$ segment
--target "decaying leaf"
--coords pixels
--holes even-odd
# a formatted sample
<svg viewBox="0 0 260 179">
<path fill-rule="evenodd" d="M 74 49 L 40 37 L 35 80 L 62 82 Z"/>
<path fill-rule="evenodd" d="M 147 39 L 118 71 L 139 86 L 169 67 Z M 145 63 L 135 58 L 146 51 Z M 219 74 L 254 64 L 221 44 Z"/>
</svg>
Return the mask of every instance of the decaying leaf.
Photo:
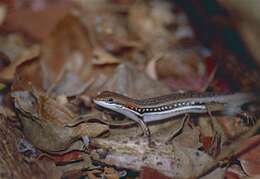
<svg viewBox="0 0 260 179">
<path fill-rule="evenodd" d="M 46 90 L 50 88 L 56 88 L 53 93 L 58 95 L 67 94 L 72 94 L 72 92 L 84 87 L 87 81 L 91 79 L 92 75 L 92 67 L 91 62 L 92 48 L 88 40 L 88 36 L 87 32 L 80 23 L 79 19 L 75 17 L 70 15 L 61 20 L 54 30 L 50 35 L 44 42 L 42 49 L 41 63 L 42 71 L 44 79 L 44 86 Z"/>
<path fill-rule="evenodd" d="M 18 130 L 13 128 L 13 126 L 9 124 L 5 118 L 0 114 L 0 135 L 1 139 L 0 144 L 0 168 L 1 178 L 19 178 L 23 179 L 32 178 L 42 178 L 40 179 L 48 178 L 55 179 L 61 177 L 61 173 L 55 166 L 52 162 L 34 161 L 30 162 L 26 162 L 25 158 L 17 151 L 16 141 L 23 136 Z"/>
<path fill-rule="evenodd" d="M 170 179 L 170 177 L 168 177 L 162 174 L 158 171 L 154 169 L 147 167 L 143 167 L 141 171 L 141 174 L 140 175 L 142 179 L 148 179 L 152 178 L 161 179 Z"/>
<path fill-rule="evenodd" d="M 260 153 L 260 135 L 255 135 L 257 136 L 254 136 L 249 139 L 241 145 L 238 151 L 239 155 L 239 159 L 243 168 L 247 175 L 252 176 L 259 175 L 260 173 L 260 157 L 259 159 Z"/>
<path fill-rule="evenodd" d="M 34 58 L 27 60 L 18 66 L 17 67 L 15 72 L 14 81 L 12 84 L 12 91 L 21 90 L 29 90 L 31 87 L 32 86 L 36 87 L 40 89 L 43 89 L 42 76 L 40 62 L 38 58 Z"/>
<path fill-rule="evenodd" d="M 18 35 L 9 35 L 11 36 L 4 37 L 0 37 L 0 48 L 3 53 L 10 59 L 10 64 L 0 71 L 0 78 L 6 80 L 13 80 L 15 73 L 17 67 L 28 60 L 36 57 L 39 56 L 40 51 L 40 47 L 37 44 L 31 45 L 26 44 L 25 39 Z"/>
<path fill-rule="evenodd" d="M 7 105 L 12 96 L 13 109 L 0 105 L 0 114 L 15 126 L 0 125 L 0 134 L 2 138 L 0 148 L 0 176 L 10 176 L 18 178 L 31 178 L 38 172 L 37 178 L 47 178 L 56 169 L 56 178 L 60 178 L 60 171 L 64 172 L 62 178 L 79 178 L 83 176 L 90 178 L 108 178 L 112 179 L 123 178 L 118 170 L 125 167 L 127 171 L 132 169 L 137 174 L 140 170 L 142 178 L 191 178 L 200 174 L 203 169 L 207 168 L 207 164 L 218 162 L 213 159 L 228 142 L 245 130 L 227 118 L 215 118 L 215 112 L 209 121 L 209 116 L 191 115 L 190 121 L 182 122 L 182 116 L 147 124 L 151 132 L 151 143 L 149 147 L 147 138 L 140 135 L 141 131 L 133 121 L 115 113 L 95 108 L 92 99 L 97 93 L 107 90 L 117 92 L 133 98 L 140 99 L 172 93 L 176 90 L 217 91 L 229 91 L 231 84 L 225 79 L 215 79 L 216 69 L 215 60 L 220 69 L 237 69 L 236 59 L 219 47 L 218 39 L 208 43 L 212 47 L 212 52 L 199 43 L 191 27 L 187 16 L 175 2 L 155 0 L 147 1 L 117 0 L 59 0 L 54 2 L 50 0 L 5 0 L 0 6 L 0 104 Z M 237 155 L 245 172 L 238 168 L 239 172 L 231 171 L 226 172 L 227 177 L 236 177 L 235 173 L 241 176 L 259 176 L 258 146 L 248 152 L 240 154 L 240 149 Z M 17 140 L 16 129 L 12 131 L 12 127 L 19 127 L 27 140 L 35 156 L 14 145 Z M 204 178 L 223 178 L 224 168 L 219 168 Z M 258 73 L 248 73 L 248 77 L 236 84 L 248 84 L 253 75 L 255 80 Z M 224 63 L 232 67 L 226 68 L 220 66 L 222 59 L 229 59 Z M 250 139 L 244 146 L 252 145 L 257 139 Z M 23 159 L 28 160 L 27 155 L 34 159 L 24 164 Z M 188 4 L 196 8 L 198 0 Z M 171 134 L 176 134 L 173 139 L 166 144 Z M 188 0 L 177 2 L 185 5 Z M 213 22 L 205 23 L 207 27 Z M 239 85 L 233 89 L 240 90 Z M 50 165 L 45 166 L 46 159 Z M 22 159 L 19 152 L 24 154 Z M 5 85 L 2 90 L 1 83 Z"/>
<path fill-rule="evenodd" d="M 70 147 L 72 143 L 82 138 L 87 137 L 92 137 L 97 136 L 102 133 L 108 130 L 107 126 L 100 124 L 96 124 L 95 128 L 91 128 L 88 124 L 79 125 L 74 127 L 66 127 L 66 124 L 74 122 L 75 116 L 67 107 L 63 106 L 58 103 L 53 99 L 38 91 L 35 90 L 31 91 L 16 91 L 11 94 L 14 99 L 14 106 L 17 114 L 20 119 L 23 126 L 23 131 L 25 135 L 32 144 L 36 147 L 44 151 L 49 152 L 57 152 L 64 151 Z M 78 150 L 82 150 L 79 147 Z"/>
<path fill-rule="evenodd" d="M 115 72 L 111 78 L 106 82 L 100 91 L 108 90 L 118 92 L 122 94 L 126 94 L 131 97 L 138 98 L 152 97 L 165 94 L 170 93 L 170 91 L 168 87 L 157 81 L 151 79 L 143 73 L 137 70 L 137 68 L 132 65 L 128 63 L 125 63 L 120 65 L 116 68 Z"/>
</svg>

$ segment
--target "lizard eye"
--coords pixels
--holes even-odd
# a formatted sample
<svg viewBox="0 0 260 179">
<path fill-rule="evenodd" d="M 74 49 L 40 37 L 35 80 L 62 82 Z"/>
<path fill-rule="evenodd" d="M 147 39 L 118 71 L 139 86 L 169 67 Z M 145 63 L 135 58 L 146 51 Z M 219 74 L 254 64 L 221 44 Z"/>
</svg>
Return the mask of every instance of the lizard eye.
<svg viewBox="0 0 260 179">
<path fill-rule="evenodd" d="M 109 98 L 108 100 L 109 102 L 113 102 L 113 98 Z"/>
</svg>

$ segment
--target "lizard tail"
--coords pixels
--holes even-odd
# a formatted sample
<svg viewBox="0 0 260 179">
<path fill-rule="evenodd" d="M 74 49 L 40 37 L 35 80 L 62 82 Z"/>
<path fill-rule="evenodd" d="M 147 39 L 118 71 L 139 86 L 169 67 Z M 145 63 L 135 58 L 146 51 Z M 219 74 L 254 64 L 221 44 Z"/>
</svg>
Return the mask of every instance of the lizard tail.
<svg viewBox="0 0 260 179">
<path fill-rule="evenodd" d="M 242 106 L 243 106 L 249 103 L 259 101 L 259 95 L 255 93 L 236 93 L 226 97 L 229 98 L 226 103 L 225 106 L 224 114 L 227 115 L 234 116 L 242 112 Z"/>
</svg>

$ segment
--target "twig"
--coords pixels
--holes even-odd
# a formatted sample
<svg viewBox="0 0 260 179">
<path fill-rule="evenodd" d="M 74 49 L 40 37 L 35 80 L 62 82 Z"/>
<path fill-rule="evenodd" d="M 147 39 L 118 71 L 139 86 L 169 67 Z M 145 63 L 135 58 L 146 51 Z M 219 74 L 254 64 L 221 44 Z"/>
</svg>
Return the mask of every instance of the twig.
<svg viewBox="0 0 260 179">
<path fill-rule="evenodd" d="M 207 167 L 198 175 L 191 178 L 199 178 L 206 175 L 212 171 L 220 166 L 221 166 L 221 161 L 227 160 L 226 161 L 228 162 L 233 159 L 237 157 L 238 155 L 239 154 L 235 154 L 236 149 L 238 149 L 241 144 L 247 139 L 257 132 L 259 130 L 260 126 L 260 120 L 258 120 L 258 121 L 254 127 L 239 138 L 238 141 L 237 141 L 223 149 L 219 156 L 216 159 L 216 160 L 211 163 L 206 165 Z"/>
<path fill-rule="evenodd" d="M 206 84 L 202 87 L 200 91 L 203 92 L 205 92 L 208 88 L 210 84 L 211 84 L 215 77 L 217 69 L 218 69 L 218 66 L 215 66 L 215 67 L 211 73 L 208 79 Z"/>
<path fill-rule="evenodd" d="M 190 117 L 190 115 L 188 114 L 184 114 L 186 115 L 182 118 L 182 122 L 180 126 L 170 134 L 166 140 L 165 144 L 166 143 L 167 144 L 168 143 L 179 134 L 180 134 L 184 127 L 186 122 Z"/>
</svg>

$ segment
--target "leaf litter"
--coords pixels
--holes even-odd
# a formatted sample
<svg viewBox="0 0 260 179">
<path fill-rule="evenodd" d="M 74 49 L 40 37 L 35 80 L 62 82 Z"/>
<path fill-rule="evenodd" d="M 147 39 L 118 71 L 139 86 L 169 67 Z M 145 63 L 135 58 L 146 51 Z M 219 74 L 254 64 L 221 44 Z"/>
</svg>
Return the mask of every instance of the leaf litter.
<svg viewBox="0 0 260 179">
<path fill-rule="evenodd" d="M 149 147 L 147 141 L 135 123 L 124 117 L 95 107 L 91 99 L 101 92 L 107 90 L 117 92 L 133 98 L 143 98 L 154 97 L 175 92 L 213 90 L 232 91 L 228 80 L 220 77 L 215 54 L 199 43 L 196 38 L 187 16 L 175 2 L 154 0 L 149 2 L 145 1 L 100 0 L 90 1 L 58 1 L 54 3 L 47 0 L 41 1 L 31 0 L 6 2 L 7 12 L 0 35 L 0 100 L 1 128 L 8 131 L 1 136 L 6 138 L 1 145 L 3 172 L 6 179 L 13 172 L 21 178 L 32 177 L 36 175 L 40 178 L 76 178 L 84 176 L 90 178 L 152 178 L 190 178 L 198 176 L 220 178 L 235 175 L 233 168 L 237 166 L 232 157 L 239 161 L 241 167 L 236 169 L 240 175 L 258 176 L 259 163 L 258 147 L 253 147 L 251 151 L 241 155 L 235 154 L 259 139 L 252 132 L 252 127 L 245 126 L 240 120 L 217 116 L 212 119 L 208 116 L 190 116 L 186 122 L 181 123 L 182 116 L 149 125 L 155 146 Z M 240 141 L 244 133 L 248 134 L 242 146 L 234 145 L 233 141 Z M 179 134 L 166 144 L 166 139 L 181 127 Z M 32 162 L 35 167 L 29 172 L 27 171 Z M 17 162 L 11 160 L 14 156 L 18 156 Z M 241 85 L 238 90 L 249 88 Z M 23 158 L 31 162 L 22 162 Z M 227 160 L 227 165 L 220 165 Z M 12 127 L 15 132 L 10 134 Z M 5 143 L 12 143 L 11 147 Z M 3 163 L 11 161 L 9 165 Z"/>
</svg>

